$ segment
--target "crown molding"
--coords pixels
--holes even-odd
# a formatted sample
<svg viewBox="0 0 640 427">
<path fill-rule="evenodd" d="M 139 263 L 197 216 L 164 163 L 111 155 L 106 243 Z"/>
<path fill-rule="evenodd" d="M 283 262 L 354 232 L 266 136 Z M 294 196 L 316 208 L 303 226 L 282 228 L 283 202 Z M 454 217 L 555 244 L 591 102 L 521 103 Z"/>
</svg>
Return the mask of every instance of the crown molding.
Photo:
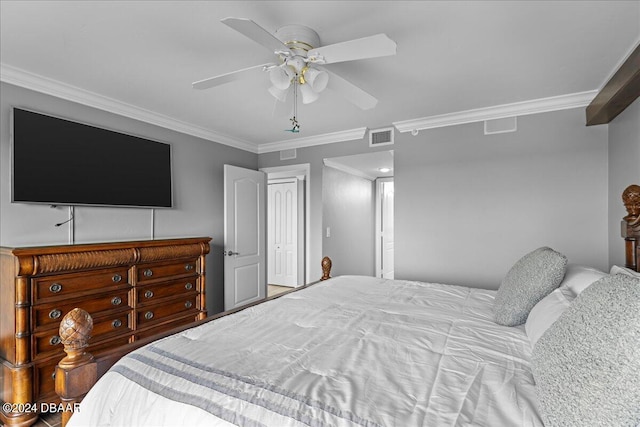
<svg viewBox="0 0 640 427">
<path fill-rule="evenodd" d="M 634 41 L 628 49 L 626 53 L 617 63 L 610 72 L 609 74 L 602 83 L 597 91 L 601 91 L 614 76 L 622 66 L 631 56 L 634 52 L 640 45 L 640 37 Z"/>
<path fill-rule="evenodd" d="M 365 127 L 294 139 L 259 144 L 213 131 L 120 101 L 5 64 L 0 63 L 0 81 L 133 119 L 185 134 L 258 154 L 294 148 L 301 148 L 332 143 L 362 139 L 367 131 Z M 395 122 L 391 123 L 402 133 L 488 120 L 575 108 L 586 107 L 596 95 L 597 90 L 583 92 L 502 105 Z"/>
<path fill-rule="evenodd" d="M 366 179 L 373 182 L 376 178 L 362 171 L 345 165 L 334 161 L 330 159 L 323 159 L 323 163 L 325 166 L 333 168 L 349 174 L 354 175 Z"/>
<path fill-rule="evenodd" d="M 295 148 L 300 148 L 331 143 L 363 139 L 367 129 L 368 128 L 364 127 L 354 129 L 307 137 L 299 138 L 291 140 L 281 141 L 262 144 L 258 146 L 258 154 L 271 152 Z"/>
<path fill-rule="evenodd" d="M 575 108 L 586 107 L 593 99 L 598 92 L 595 90 L 532 100 L 464 111 L 396 122 L 392 123 L 401 133 L 463 124 L 488 120 L 542 113 Z"/>
<path fill-rule="evenodd" d="M 256 144 L 247 141 L 222 134 L 148 110 L 64 83 L 14 67 L 0 63 L 0 81 L 70 101 L 87 106 L 130 118 L 196 137 L 255 153 L 259 152 Z"/>
</svg>

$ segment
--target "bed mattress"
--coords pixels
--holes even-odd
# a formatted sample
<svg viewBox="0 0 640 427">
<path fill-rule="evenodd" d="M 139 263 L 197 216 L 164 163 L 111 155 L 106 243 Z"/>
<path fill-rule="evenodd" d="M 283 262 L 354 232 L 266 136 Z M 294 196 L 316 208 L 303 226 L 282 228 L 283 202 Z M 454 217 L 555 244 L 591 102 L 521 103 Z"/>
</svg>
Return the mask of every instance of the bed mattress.
<svg viewBox="0 0 640 427">
<path fill-rule="evenodd" d="M 530 346 L 523 327 L 504 327 L 493 322 L 492 309 L 495 291 L 448 285 L 344 275 L 155 342 L 132 353 L 118 362 L 91 390 L 71 419 L 69 426 L 99 425 L 280 426 L 541 426 L 530 363 Z"/>
</svg>

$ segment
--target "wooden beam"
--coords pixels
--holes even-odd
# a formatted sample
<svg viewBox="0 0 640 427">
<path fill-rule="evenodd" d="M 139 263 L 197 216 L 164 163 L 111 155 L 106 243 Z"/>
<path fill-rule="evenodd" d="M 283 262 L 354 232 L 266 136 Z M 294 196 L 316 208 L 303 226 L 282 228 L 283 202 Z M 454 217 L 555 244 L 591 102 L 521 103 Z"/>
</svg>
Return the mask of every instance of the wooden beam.
<svg viewBox="0 0 640 427">
<path fill-rule="evenodd" d="M 638 98 L 640 94 L 640 43 L 614 75 L 596 96 L 586 109 L 587 126 L 602 124 L 607 124 Z"/>
</svg>

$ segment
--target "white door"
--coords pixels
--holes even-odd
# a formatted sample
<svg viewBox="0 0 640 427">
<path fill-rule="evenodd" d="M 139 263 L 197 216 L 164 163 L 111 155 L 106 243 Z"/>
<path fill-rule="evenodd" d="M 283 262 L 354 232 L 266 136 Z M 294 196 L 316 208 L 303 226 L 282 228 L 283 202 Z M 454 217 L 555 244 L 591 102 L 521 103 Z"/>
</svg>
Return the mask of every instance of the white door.
<svg viewBox="0 0 640 427">
<path fill-rule="evenodd" d="M 298 195 L 298 179 L 287 182 L 270 182 L 268 186 L 268 213 L 267 217 L 268 225 L 268 283 L 294 287 L 298 285 Z"/>
<path fill-rule="evenodd" d="M 225 212 L 224 219 L 225 225 L 224 274 L 225 310 L 241 306 L 266 297 L 265 216 L 266 175 L 262 172 L 228 165 L 224 165 L 224 194 Z"/>
<path fill-rule="evenodd" d="M 377 240 L 378 255 L 377 264 L 377 276 L 389 279 L 394 279 L 394 185 L 393 178 L 384 178 L 377 180 L 377 229 L 378 227 Z"/>
</svg>

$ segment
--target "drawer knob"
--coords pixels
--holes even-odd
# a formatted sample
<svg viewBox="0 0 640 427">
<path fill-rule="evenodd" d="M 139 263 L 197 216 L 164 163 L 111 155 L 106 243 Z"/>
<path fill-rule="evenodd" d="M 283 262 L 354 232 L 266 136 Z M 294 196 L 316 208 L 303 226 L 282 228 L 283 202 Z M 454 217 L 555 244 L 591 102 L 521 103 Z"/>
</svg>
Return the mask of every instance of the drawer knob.
<svg viewBox="0 0 640 427">
<path fill-rule="evenodd" d="M 121 304 L 122 303 L 122 299 L 119 297 L 114 297 L 111 301 L 112 305 L 116 305 L 116 306 Z"/>
<path fill-rule="evenodd" d="M 145 318 L 145 319 L 149 320 L 153 318 L 154 316 L 153 312 L 149 311 L 147 312 L 146 312 L 144 316 Z"/>
<path fill-rule="evenodd" d="M 190 271 L 191 271 L 196 267 L 192 264 L 186 264 L 185 266 L 185 270 Z"/>
<path fill-rule="evenodd" d="M 146 269 L 145 271 L 144 269 L 143 275 L 146 277 L 151 277 L 153 275 L 153 271 L 150 269 Z"/>
<path fill-rule="evenodd" d="M 189 290 L 193 289 L 193 284 L 191 283 L 186 283 L 185 285 L 185 289 Z"/>
<path fill-rule="evenodd" d="M 62 314 L 60 310 L 56 309 L 52 310 L 51 310 L 49 314 L 49 318 L 54 319 L 58 319 L 61 315 Z"/>
<path fill-rule="evenodd" d="M 50 345 L 54 345 L 53 346 L 60 344 L 61 340 L 59 336 L 55 335 L 57 336 L 52 336 L 49 341 Z"/>
<path fill-rule="evenodd" d="M 122 279 L 122 276 L 118 274 L 116 274 L 112 277 L 112 281 L 115 283 L 119 283 Z"/>
<path fill-rule="evenodd" d="M 122 321 L 118 319 L 117 319 L 112 322 L 113 329 L 114 328 L 120 328 L 118 327 L 122 326 Z"/>
<path fill-rule="evenodd" d="M 154 295 L 153 291 L 149 290 L 147 290 L 144 294 L 145 297 L 148 298 L 152 298 Z"/>
<path fill-rule="evenodd" d="M 55 369 L 54 371 L 51 375 L 51 377 L 54 381 L 55 380 L 56 374 Z"/>
<path fill-rule="evenodd" d="M 192 307 L 193 305 L 192 301 L 187 301 L 186 303 L 185 301 L 185 306 L 187 309 Z"/>
<path fill-rule="evenodd" d="M 62 285 L 58 283 L 53 283 L 49 288 L 50 292 L 55 293 L 59 293 L 62 289 Z"/>
</svg>

